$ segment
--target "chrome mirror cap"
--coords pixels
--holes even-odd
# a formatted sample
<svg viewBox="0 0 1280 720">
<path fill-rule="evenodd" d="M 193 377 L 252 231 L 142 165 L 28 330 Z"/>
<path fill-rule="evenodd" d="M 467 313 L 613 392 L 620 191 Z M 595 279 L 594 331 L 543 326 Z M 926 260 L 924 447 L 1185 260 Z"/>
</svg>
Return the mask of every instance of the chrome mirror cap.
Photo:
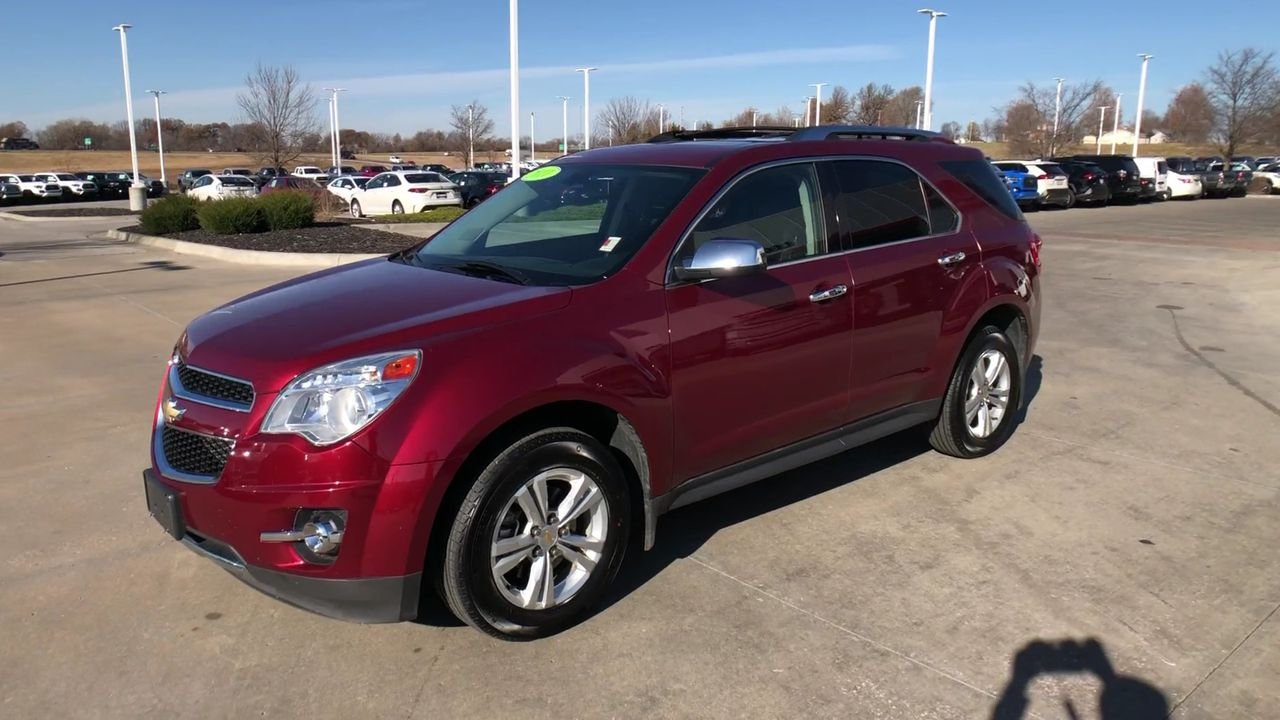
<svg viewBox="0 0 1280 720">
<path fill-rule="evenodd" d="M 733 238 L 714 238 L 699 246 L 692 257 L 682 266 L 677 266 L 674 271 L 675 277 L 680 280 L 697 280 L 737 276 L 764 271 L 767 267 L 765 252 L 762 246 L 756 240 Z"/>
</svg>

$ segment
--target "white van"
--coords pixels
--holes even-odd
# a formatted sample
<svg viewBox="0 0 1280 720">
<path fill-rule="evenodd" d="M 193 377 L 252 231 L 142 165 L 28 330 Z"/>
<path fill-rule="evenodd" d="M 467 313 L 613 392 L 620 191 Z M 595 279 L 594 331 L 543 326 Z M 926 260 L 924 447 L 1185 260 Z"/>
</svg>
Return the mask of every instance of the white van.
<svg viewBox="0 0 1280 720">
<path fill-rule="evenodd" d="M 1153 180 L 1156 188 L 1156 199 L 1167 200 L 1172 196 L 1168 185 L 1168 176 L 1169 168 L 1164 157 L 1137 157 L 1133 159 L 1139 168 L 1141 177 Z"/>
</svg>

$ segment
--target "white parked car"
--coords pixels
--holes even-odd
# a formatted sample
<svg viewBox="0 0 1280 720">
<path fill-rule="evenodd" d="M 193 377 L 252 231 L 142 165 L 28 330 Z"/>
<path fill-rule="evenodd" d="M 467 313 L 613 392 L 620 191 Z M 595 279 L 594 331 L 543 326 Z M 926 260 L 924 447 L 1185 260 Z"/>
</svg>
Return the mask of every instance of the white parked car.
<svg viewBox="0 0 1280 720">
<path fill-rule="evenodd" d="M 23 197 L 28 198 L 35 197 L 45 199 L 53 199 L 62 197 L 62 189 L 60 185 L 39 180 L 35 175 L 0 174 L 0 183 L 6 182 L 16 184 L 20 187 Z"/>
<path fill-rule="evenodd" d="M 403 162 L 402 158 L 398 155 L 391 155 L 389 158 L 389 162 L 398 164 Z"/>
<path fill-rule="evenodd" d="M 363 189 L 354 193 L 350 203 L 350 212 L 355 218 L 370 215 L 414 213 L 441 206 L 462 206 L 460 189 L 439 173 L 420 171 L 383 172 L 372 178 Z"/>
<path fill-rule="evenodd" d="M 1140 172 L 1140 177 L 1153 181 L 1156 188 L 1156 198 L 1162 200 L 1170 199 L 1172 195 L 1168 185 L 1169 168 L 1165 158 L 1161 157 L 1135 157 L 1134 162 L 1138 165 Z"/>
<path fill-rule="evenodd" d="M 94 182 L 82 179 L 71 173 L 39 173 L 34 176 L 47 184 L 56 184 L 62 188 L 64 198 L 71 195 L 81 198 L 95 198 L 99 190 Z"/>
<path fill-rule="evenodd" d="M 314 166 L 299 166 L 294 168 L 291 174 L 296 177 L 307 179 L 318 184 L 322 183 L 328 180 L 329 176 L 325 171 L 318 167 Z"/>
<path fill-rule="evenodd" d="M 326 187 L 327 191 L 349 204 L 354 194 L 364 188 L 372 178 L 361 176 L 341 176 L 331 181 Z"/>
<path fill-rule="evenodd" d="M 1272 194 L 1280 192 L 1280 163 L 1273 162 L 1265 165 L 1260 164 L 1258 168 L 1253 174 L 1253 183 L 1255 187 L 1254 191 L 1263 194 Z"/>
<path fill-rule="evenodd" d="M 1000 170 L 1032 174 L 1036 177 L 1039 196 L 1041 205 L 1053 205 L 1070 209 L 1075 203 L 1075 198 L 1069 184 L 1069 175 L 1057 163 L 1041 160 L 1008 160 L 1006 161 L 997 161 L 993 164 Z"/>
<path fill-rule="evenodd" d="M 258 195 L 258 190 L 253 180 L 249 177 L 237 175 L 206 175 L 197 179 L 186 194 L 195 200 L 206 201 L 224 199 L 234 197 L 252 197 Z"/>
<path fill-rule="evenodd" d="M 1195 199 L 1201 197 L 1204 193 L 1201 177 L 1198 173 L 1182 173 L 1169 169 L 1166 180 L 1167 196 L 1172 199 L 1185 198 Z"/>
</svg>

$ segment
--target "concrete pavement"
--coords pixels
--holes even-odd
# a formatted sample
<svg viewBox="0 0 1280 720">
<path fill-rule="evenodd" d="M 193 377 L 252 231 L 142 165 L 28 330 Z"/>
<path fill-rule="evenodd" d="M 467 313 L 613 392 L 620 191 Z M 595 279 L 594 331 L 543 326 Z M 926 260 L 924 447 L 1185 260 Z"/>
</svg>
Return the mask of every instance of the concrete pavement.
<svg viewBox="0 0 1280 720">
<path fill-rule="evenodd" d="M 23 225 L 0 220 L 0 520 L 8 550 L 0 566 L 0 717 L 296 717 L 820 717 L 960 718 L 1013 717 L 1206 718 L 1270 717 L 1280 699 L 1280 559 L 1280 472 L 1280 369 L 1280 197 L 1033 213 L 1029 220 L 1045 236 L 1045 312 L 1024 422 L 1006 447 L 988 459 L 964 462 L 933 454 L 914 435 L 901 436 L 676 512 L 661 521 L 656 550 L 630 559 L 609 605 L 578 627 L 548 640 L 518 645 L 493 641 L 436 613 L 425 623 L 359 627 L 310 615 L 263 597 L 168 539 L 145 513 L 139 474 L 147 461 L 149 418 L 166 357 L 183 324 L 212 305 L 292 275 L 290 269 L 241 266 L 90 238 L 119 220 Z M 1097 638 L 1101 651 L 1034 643 Z M 1102 710 L 1118 696 L 1131 703 L 1119 713 Z"/>
</svg>

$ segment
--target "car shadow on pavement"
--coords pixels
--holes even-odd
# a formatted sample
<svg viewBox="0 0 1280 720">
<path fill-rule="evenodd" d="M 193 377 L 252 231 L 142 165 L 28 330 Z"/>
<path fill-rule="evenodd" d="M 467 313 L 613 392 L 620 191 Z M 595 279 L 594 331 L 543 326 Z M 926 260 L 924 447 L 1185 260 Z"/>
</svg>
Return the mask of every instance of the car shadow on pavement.
<svg viewBox="0 0 1280 720">
<path fill-rule="evenodd" d="M 92 272 L 4 283 L 0 283 L 0 288 L 35 284 L 65 280 L 127 273 L 145 270 L 180 271 L 192 269 L 191 266 L 182 265 L 169 261 L 148 261 L 139 263 L 139 267 L 135 267 L 115 270 Z"/>
<path fill-rule="evenodd" d="M 1020 425 L 1026 420 L 1031 404 L 1039 393 L 1043 379 L 1042 369 L 1043 363 L 1043 357 L 1037 354 L 1031 358 L 1025 371 L 1021 407 L 1017 410 L 1016 421 Z"/>
<path fill-rule="evenodd" d="M 1116 673 L 1100 641 L 1091 638 L 1081 642 L 1071 639 L 1055 641 L 1035 640 L 1022 647 L 1014 657 L 1011 676 L 991 714 L 991 720 L 1018 720 L 1029 716 L 1030 699 L 1028 691 L 1033 681 L 1040 676 L 1091 675 L 1101 682 L 1096 704 L 1096 716 L 1092 708 L 1076 708 L 1070 698 L 1061 699 L 1066 717 L 1098 717 L 1102 720 L 1164 720 L 1171 710 L 1169 701 L 1162 691 L 1142 679 Z"/>
</svg>

